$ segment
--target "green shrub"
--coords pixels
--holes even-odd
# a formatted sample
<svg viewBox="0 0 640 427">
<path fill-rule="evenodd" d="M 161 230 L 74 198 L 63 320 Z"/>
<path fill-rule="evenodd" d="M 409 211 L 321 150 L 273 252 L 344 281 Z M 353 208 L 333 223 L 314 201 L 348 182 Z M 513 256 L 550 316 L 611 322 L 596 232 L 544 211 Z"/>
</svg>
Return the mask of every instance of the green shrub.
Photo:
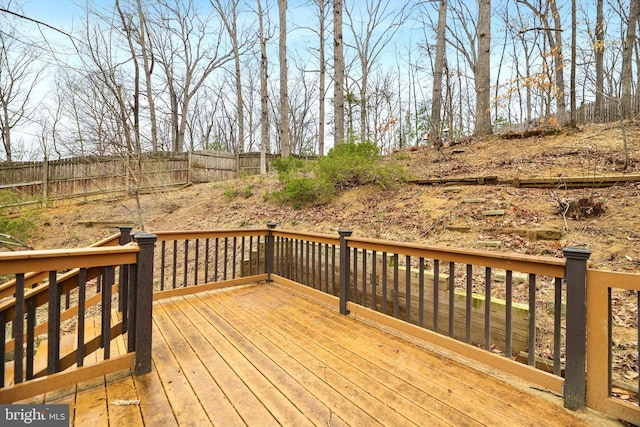
<svg viewBox="0 0 640 427">
<path fill-rule="evenodd" d="M 274 169 L 279 172 L 279 179 L 283 186 L 283 190 L 273 192 L 263 196 L 265 200 L 291 204 L 295 209 L 314 204 L 328 203 L 335 194 L 337 189 L 343 189 L 359 185 L 373 184 L 385 189 L 389 188 L 397 182 L 406 180 L 409 174 L 402 166 L 391 164 L 384 164 L 377 145 L 371 142 L 358 143 L 354 142 L 346 142 L 331 149 L 326 156 L 314 162 L 305 161 L 292 157 L 276 160 L 273 164 Z"/>
<path fill-rule="evenodd" d="M 229 200 L 230 200 L 238 196 L 240 194 L 239 193 L 236 187 L 227 187 L 223 192 L 224 197 Z"/>
<path fill-rule="evenodd" d="M 34 220 L 36 219 L 36 214 L 34 211 L 23 213 L 18 217 L 14 218 L 7 216 L 5 210 L 0 208 L 0 239 L 10 241 L 14 240 L 20 242 L 27 242 L 37 230 Z M 17 203 L 21 200 L 19 195 L 12 191 L 2 191 L 0 194 L 0 206 L 6 206 L 12 204 Z"/>
<path fill-rule="evenodd" d="M 347 188 L 362 184 L 374 182 L 380 160 L 380 156 L 378 148 L 375 143 L 367 142 L 360 143 L 350 142 L 346 142 L 332 148 L 328 153 L 326 157 L 321 158 L 318 162 L 318 176 L 332 183 L 337 187 L 342 188 Z"/>
<path fill-rule="evenodd" d="M 276 170 L 280 174 L 284 174 L 298 170 L 303 169 L 304 167 L 304 161 L 298 158 L 291 156 L 285 158 L 279 158 L 271 163 L 272 168 Z"/>
</svg>

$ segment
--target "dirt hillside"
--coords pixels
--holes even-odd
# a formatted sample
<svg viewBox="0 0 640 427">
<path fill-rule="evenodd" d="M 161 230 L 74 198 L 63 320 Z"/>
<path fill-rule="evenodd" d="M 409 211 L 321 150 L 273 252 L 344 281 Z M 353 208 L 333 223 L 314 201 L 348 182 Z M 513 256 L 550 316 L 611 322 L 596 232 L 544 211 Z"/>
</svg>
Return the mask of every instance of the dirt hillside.
<svg viewBox="0 0 640 427">
<path fill-rule="evenodd" d="M 264 226 L 269 221 L 276 221 L 281 228 L 335 234 L 338 228 L 351 228 L 357 236 L 545 255 L 561 257 L 561 248 L 568 246 L 583 246 L 593 251 L 590 263 L 592 267 L 629 271 L 640 271 L 640 181 L 606 188 L 563 189 L 563 177 L 582 177 L 587 180 L 600 175 L 640 175 L 640 125 L 633 123 L 625 127 L 629 161 L 628 167 L 624 170 L 623 132 L 618 124 L 592 125 L 576 131 L 545 134 L 508 139 L 503 136 L 455 141 L 440 152 L 429 146 L 391 153 L 386 159 L 404 165 L 416 179 L 474 177 L 496 177 L 502 182 L 514 179 L 539 178 L 558 180 L 554 188 L 518 188 L 507 182 L 491 185 L 431 185 L 403 184 L 384 192 L 369 186 L 344 190 L 331 204 L 298 210 L 264 201 L 263 195 L 279 187 L 276 173 L 230 181 L 194 185 L 180 190 L 141 196 L 140 210 L 133 199 L 104 201 L 53 208 L 41 214 L 38 220 L 39 231 L 29 244 L 37 248 L 72 247 L 85 246 L 115 231 L 112 226 L 100 226 L 100 221 L 132 222 L 138 212 L 146 230 L 202 229 Z M 559 232 L 558 240 L 537 240 L 525 231 Z M 587 199 L 590 204 L 576 215 L 563 209 L 579 199 Z M 99 223 L 88 228 L 88 222 Z"/>
</svg>

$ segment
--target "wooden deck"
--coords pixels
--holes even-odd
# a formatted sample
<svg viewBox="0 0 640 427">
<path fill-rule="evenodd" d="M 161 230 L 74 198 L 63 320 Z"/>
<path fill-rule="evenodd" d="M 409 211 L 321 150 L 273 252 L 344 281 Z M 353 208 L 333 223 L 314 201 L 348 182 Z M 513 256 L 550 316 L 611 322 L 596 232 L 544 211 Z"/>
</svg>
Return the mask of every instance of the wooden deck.
<svg viewBox="0 0 640 427">
<path fill-rule="evenodd" d="M 153 356 L 154 368 L 150 374 L 136 377 L 126 371 L 42 396 L 30 402 L 70 403 L 73 425 L 107 426 L 136 425 L 162 426 L 177 425 L 263 426 L 276 425 L 367 425 L 407 426 L 412 425 L 505 425 L 579 426 L 588 425 L 560 406 L 519 389 L 471 367 L 433 353 L 424 348 L 349 317 L 340 316 L 336 309 L 319 304 L 279 285 L 257 285 L 164 300 L 154 304 Z"/>
</svg>

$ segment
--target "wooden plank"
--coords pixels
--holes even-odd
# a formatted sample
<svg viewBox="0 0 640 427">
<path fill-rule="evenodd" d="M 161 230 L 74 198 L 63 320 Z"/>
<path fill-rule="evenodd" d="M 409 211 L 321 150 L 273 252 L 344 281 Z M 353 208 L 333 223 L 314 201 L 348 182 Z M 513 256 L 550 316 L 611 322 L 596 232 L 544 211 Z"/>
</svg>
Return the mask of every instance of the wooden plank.
<svg viewBox="0 0 640 427">
<path fill-rule="evenodd" d="M 238 379 L 231 378 L 236 384 L 239 380 L 251 386 L 251 392 L 260 403 L 256 402 L 250 413 L 238 403 L 244 400 L 254 401 L 253 397 L 247 396 L 246 390 L 240 396 L 236 393 L 232 394 L 228 388 L 226 380 L 217 379 L 221 373 L 218 369 L 216 374 L 212 374 L 222 389 L 232 402 L 240 415 L 248 425 L 253 425 L 257 419 L 261 425 L 276 425 L 278 420 L 288 420 L 293 425 L 309 425 L 309 420 L 268 381 L 264 377 L 243 355 L 229 343 L 224 335 L 207 319 L 194 310 L 187 317 L 179 308 L 189 309 L 189 305 L 182 304 L 180 308 L 168 302 L 163 305 L 171 316 L 183 322 L 190 321 L 193 327 L 201 333 L 200 337 L 196 336 L 189 337 L 196 339 L 199 346 L 205 346 L 207 342 L 215 352 L 214 357 L 220 360 L 214 365 L 225 365 Z M 206 363 L 208 369 L 214 368 L 210 363 Z"/>
<path fill-rule="evenodd" d="M 108 414 L 109 424 L 113 426 L 143 426 L 144 424 L 141 411 L 139 405 L 139 400 L 132 377 L 131 372 L 127 373 L 129 374 L 118 380 L 114 381 L 107 379 L 106 383 Z"/>
<path fill-rule="evenodd" d="M 16 385 L 12 387 L 0 389 L 0 403 L 9 403 L 42 393 L 58 389 L 88 380 L 88 379 L 105 375 L 110 372 L 118 371 L 129 368 L 133 365 L 133 360 L 136 353 L 131 353 L 95 365 L 78 368 L 65 372 L 61 372 Z"/>
<path fill-rule="evenodd" d="M 179 365 L 178 360 L 170 347 L 164 340 L 163 336 L 154 318 L 153 333 L 154 337 L 152 350 L 153 358 L 159 377 L 162 383 L 162 388 L 166 394 L 178 424 L 207 425 L 211 425 L 211 423 L 186 377 Z"/>
<path fill-rule="evenodd" d="M 105 386 L 105 380 L 102 375 L 101 382 L 96 386 L 78 391 L 76 395 L 75 416 L 74 425 L 82 426 L 101 427 L 109 427 L 109 415 L 107 403 L 107 398 Z"/>
<path fill-rule="evenodd" d="M 255 328 L 259 328 L 260 334 L 252 336 L 252 342 L 262 336 L 268 340 L 275 346 L 288 353 L 289 357 L 299 358 L 301 364 L 313 366 L 314 358 L 321 362 L 320 367 L 319 378 L 334 386 L 337 393 L 345 393 L 340 389 L 351 383 L 350 389 L 344 397 L 350 398 L 363 410 L 378 421 L 388 425 L 400 425 L 394 422 L 401 420 L 401 424 L 413 423 L 420 424 L 425 420 L 429 420 L 430 425 L 474 425 L 473 420 L 436 400 L 427 398 L 428 396 L 417 390 L 413 395 L 407 396 L 403 389 L 411 388 L 410 384 L 401 381 L 395 382 L 389 381 L 389 377 L 382 372 L 374 372 L 374 368 L 367 370 L 367 362 L 341 348 L 337 354 L 314 342 L 319 333 L 323 333 L 323 328 L 317 327 L 307 330 L 305 334 L 301 334 L 286 326 L 298 321 L 292 313 L 285 317 L 289 320 L 283 321 L 282 316 L 271 316 L 277 302 L 267 302 L 265 309 L 256 308 L 257 315 L 245 324 L 243 329 L 249 334 Z M 221 316 L 225 318 L 233 317 L 232 324 L 237 325 L 254 312 L 246 307 L 233 314 L 237 301 L 233 296 L 210 299 L 204 301 Z M 445 407 L 444 416 L 436 412 L 434 408 Z"/>
<path fill-rule="evenodd" d="M 237 425 L 243 423 L 242 419 L 231 402 L 221 389 L 218 378 L 208 371 L 205 363 L 202 359 L 215 359 L 210 356 L 211 350 L 206 347 L 198 347 L 199 353 L 195 352 L 186 337 L 199 334 L 199 331 L 188 332 L 179 330 L 184 328 L 189 329 L 188 323 L 182 323 L 182 317 L 176 318 L 167 313 L 166 307 L 171 302 L 166 302 L 161 306 L 156 306 L 154 312 L 154 320 L 162 334 L 162 339 L 166 341 L 172 352 L 180 355 L 176 359 L 176 368 L 180 369 L 193 390 L 191 393 L 198 398 L 202 406 L 200 410 L 206 412 L 209 421 L 215 425 Z M 212 360 L 211 363 L 218 364 L 220 360 Z M 182 327 L 177 326 L 174 322 L 178 322 Z M 235 383 L 240 386 L 239 380 Z"/>
<path fill-rule="evenodd" d="M 289 356 L 282 350 L 280 345 L 272 343 L 266 339 L 255 328 L 239 326 L 234 317 L 233 326 L 237 331 L 233 336 L 227 335 L 238 349 L 250 358 L 251 363 L 258 367 L 274 386 L 279 390 L 316 425 L 324 425 L 330 421 L 330 425 L 352 425 L 365 420 L 369 423 L 375 424 L 375 419 L 367 418 L 364 412 L 359 413 L 358 408 L 349 401 L 342 399 L 336 399 L 336 391 L 323 384 L 319 385 L 319 378 L 315 377 L 307 367 Z M 188 301 L 193 305 L 190 309 L 200 311 L 210 318 L 216 314 L 207 306 L 204 297 Z M 344 413 L 348 414 L 346 421 L 341 418 Z"/>
<path fill-rule="evenodd" d="M 142 375 L 132 377 L 140 400 L 140 409 L 146 425 L 169 427 L 178 426 L 178 423 L 172 410 L 170 402 L 164 389 L 156 368 L 154 363 L 152 372 Z"/>
<path fill-rule="evenodd" d="M 291 298 L 265 286 L 265 290 L 274 295 L 270 297 L 266 292 L 260 295 L 261 304 L 266 304 L 271 297 L 281 305 L 277 313 L 284 318 L 292 318 L 288 310 L 299 310 L 305 313 L 305 323 L 311 325 L 321 322 L 326 323 L 331 337 L 347 337 L 352 340 L 351 345 L 359 351 L 361 347 L 358 343 L 361 337 L 373 345 L 373 354 L 378 353 L 381 360 L 388 364 L 383 369 L 393 373 L 407 368 L 411 379 L 418 372 L 423 372 L 425 376 L 439 381 L 446 377 L 453 378 L 465 388 L 471 387 L 476 390 L 463 394 L 471 401 L 476 401 L 481 405 L 488 405 L 486 401 L 477 399 L 491 398 L 503 403 L 493 403 L 502 415 L 506 417 L 506 411 L 518 411 L 526 413 L 531 418 L 529 424 L 534 424 L 541 419 L 550 424 L 561 425 L 581 424 L 569 412 L 558 406 L 534 397 L 503 382 L 476 370 L 469 365 L 464 365 L 448 360 L 441 356 L 435 356 L 438 361 L 428 362 L 429 352 L 419 357 L 398 358 L 407 351 L 404 346 L 414 346 L 403 339 L 376 328 L 372 328 L 348 318 L 343 321 L 318 310 L 317 305 L 306 301 L 296 301 L 297 309 L 291 309 L 295 304 L 288 304 Z M 503 358 L 498 358 L 506 363 L 510 360 Z M 453 390 L 452 385 L 448 384 L 449 389 Z M 529 367 L 520 365 L 524 370 Z M 396 363 L 401 359 L 403 363 Z"/>
<path fill-rule="evenodd" d="M 304 301 L 300 302 L 290 296 L 283 296 L 271 291 L 260 294 L 262 304 L 249 312 L 259 312 L 258 318 L 275 329 L 282 331 L 289 341 L 293 341 L 308 348 L 310 340 L 371 376 L 373 382 L 380 381 L 410 401 L 434 412 L 428 419 L 438 416 L 442 419 L 457 425 L 471 425 L 476 422 L 466 414 L 473 414 L 476 418 L 493 425 L 503 423 L 506 417 L 501 410 L 491 411 L 491 400 L 484 394 L 480 394 L 479 398 L 474 395 L 479 391 L 471 389 L 455 378 L 443 379 L 438 375 L 434 375 L 433 366 L 441 364 L 442 360 L 428 353 L 423 349 L 405 343 L 389 350 L 394 356 L 380 354 L 381 348 L 389 348 L 388 339 L 381 334 L 374 340 L 366 339 L 369 328 L 348 318 L 339 318 L 334 311 L 329 311 L 309 302 Z M 404 359 L 421 361 L 423 367 L 422 371 L 405 368 Z M 232 295 L 217 299 L 230 309 L 237 305 Z M 284 299 L 289 303 L 277 310 L 260 309 Z M 327 355 L 314 354 L 324 362 L 328 359 Z M 383 398 L 385 405 L 393 406 L 389 398 Z M 296 313 L 304 313 L 306 319 L 300 320 Z M 398 412 L 406 413 L 408 407 L 404 406 Z"/>
</svg>

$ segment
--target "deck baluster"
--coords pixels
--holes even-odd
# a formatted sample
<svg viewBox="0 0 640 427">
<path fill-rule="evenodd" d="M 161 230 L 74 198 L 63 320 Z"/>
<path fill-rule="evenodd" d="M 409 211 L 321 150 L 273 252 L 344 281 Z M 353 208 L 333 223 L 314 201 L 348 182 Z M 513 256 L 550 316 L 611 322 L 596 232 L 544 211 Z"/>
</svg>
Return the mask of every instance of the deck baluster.
<svg viewBox="0 0 640 427">
<path fill-rule="evenodd" d="M 0 331 L 3 337 L 6 336 L 6 311 L 0 311 Z M 2 363 L 0 367 L 0 387 L 5 387 L 5 363 Z M 5 340 L 1 338 L 0 343 L 0 357 L 4 360 L 6 347 Z"/>
<path fill-rule="evenodd" d="M 26 364 L 26 380 L 30 380 L 34 378 L 34 362 L 35 340 L 36 309 L 35 301 L 32 297 L 26 301 L 27 309 L 27 331 Z"/>
<path fill-rule="evenodd" d="M 405 320 L 410 323 L 411 317 L 411 261 L 410 256 L 406 256 L 405 261 Z"/>
<path fill-rule="evenodd" d="M 24 349 L 23 345 L 24 337 L 24 325 L 25 289 L 25 277 L 24 273 L 16 273 L 15 296 L 15 313 L 12 325 L 13 326 L 14 350 L 14 383 L 17 384 L 23 382 L 23 361 Z"/>
<path fill-rule="evenodd" d="M 367 250 L 363 248 L 362 255 L 362 295 L 361 304 L 366 307 L 367 282 Z"/>
<path fill-rule="evenodd" d="M 387 306 L 387 272 L 388 268 L 387 263 L 387 252 L 383 252 L 382 257 L 382 305 L 383 313 L 386 315 L 388 311 Z"/>
<path fill-rule="evenodd" d="M 399 313 L 399 265 L 399 256 L 396 252 L 393 255 L 394 272 L 393 283 L 393 317 L 398 319 Z"/>
<path fill-rule="evenodd" d="M 454 321 L 455 289 L 455 262 L 449 262 L 449 286 L 448 290 L 449 294 L 449 337 L 454 337 Z"/>
<path fill-rule="evenodd" d="M 188 275 L 189 253 L 189 241 L 187 238 L 184 242 L 184 261 L 183 282 L 182 287 L 187 287 L 188 285 Z"/>
<path fill-rule="evenodd" d="M 554 285 L 554 355 L 553 357 L 554 361 L 553 374 L 560 376 L 561 372 L 560 354 L 561 352 L 561 332 L 562 310 L 562 280 L 559 278 L 555 278 Z"/>
<path fill-rule="evenodd" d="M 358 302 L 358 251 L 355 247 L 353 250 L 353 287 L 350 300 L 354 302 Z"/>
<path fill-rule="evenodd" d="M 86 294 L 86 284 L 87 272 L 86 268 L 80 268 L 78 274 L 78 309 L 76 329 L 77 347 L 77 352 L 76 363 L 78 367 L 83 366 L 85 351 L 84 341 L 85 329 Z M 123 304 L 123 332 L 126 332 L 128 326 L 127 317 L 127 310 L 128 304 Z M 127 294 L 120 297 L 123 301 L 128 302 Z M 129 269 L 127 269 L 127 277 L 129 274 Z"/>
<path fill-rule="evenodd" d="M 424 327 L 424 304 L 425 272 L 425 268 L 424 257 L 419 257 L 419 278 L 418 309 L 418 323 L 420 327 Z"/>
<path fill-rule="evenodd" d="M 505 356 L 510 358 L 512 355 L 512 302 L 513 294 L 512 277 L 513 273 L 511 270 L 507 270 L 505 274 L 505 296 L 506 300 L 505 323 Z"/>
<path fill-rule="evenodd" d="M 472 330 L 472 304 L 473 282 L 473 264 L 467 264 L 466 269 L 466 306 L 465 329 L 465 341 L 467 344 L 471 344 Z"/>
<path fill-rule="evenodd" d="M 433 264 L 433 331 L 439 332 L 439 260 L 434 259 Z"/>
<path fill-rule="evenodd" d="M 199 240 L 197 237 L 195 240 L 194 267 L 194 281 L 193 285 L 197 285 L 199 284 L 198 280 L 199 266 Z"/>
<path fill-rule="evenodd" d="M 48 353 L 47 374 L 52 374 L 59 371 L 60 367 L 60 290 L 57 281 L 57 272 L 53 269 L 49 274 L 48 307 Z"/>
<path fill-rule="evenodd" d="M 536 274 L 529 274 L 529 341 L 528 345 L 529 349 L 528 356 L 528 364 L 531 366 L 535 366 L 536 344 Z"/>
<path fill-rule="evenodd" d="M 491 267 L 485 267 L 485 302 L 484 325 L 485 350 L 491 350 L 491 293 L 492 271 Z"/>
<path fill-rule="evenodd" d="M 204 271 L 204 277 L 205 275 L 204 281 L 205 283 L 209 283 L 209 273 L 210 251 L 210 239 L 206 237 L 205 242 L 205 250 Z"/>
<path fill-rule="evenodd" d="M 371 255 L 372 261 L 372 273 L 371 275 L 372 279 L 371 286 L 372 290 L 371 307 L 373 310 L 377 310 L 377 288 L 376 290 L 377 284 L 377 251 L 373 250 Z"/>
</svg>

